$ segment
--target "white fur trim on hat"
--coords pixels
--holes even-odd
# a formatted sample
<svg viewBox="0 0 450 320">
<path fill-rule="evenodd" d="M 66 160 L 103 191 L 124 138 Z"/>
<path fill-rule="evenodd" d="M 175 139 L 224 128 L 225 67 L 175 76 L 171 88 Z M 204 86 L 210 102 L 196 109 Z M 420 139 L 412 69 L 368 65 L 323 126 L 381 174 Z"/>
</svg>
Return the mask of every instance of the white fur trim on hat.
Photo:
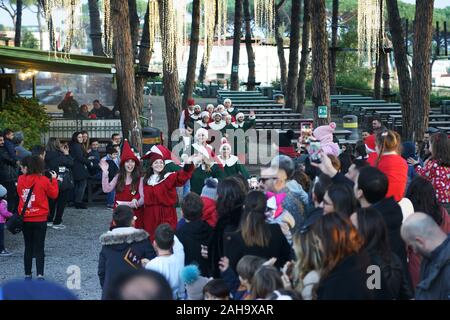
<svg viewBox="0 0 450 320">
<path fill-rule="evenodd" d="M 245 117 L 244 113 L 240 112 L 236 114 L 236 119 L 242 117 L 244 117 L 245 119 Z"/>
<path fill-rule="evenodd" d="M 212 115 L 213 120 L 217 115 L 220 115 L 222 118 L 222 114 L 219 112 L 214 112 Z"/>
<path fill-rule="evenodd" d="M 231 99 L 228 98 L 224 100 L 224 104 L 228 102 L 231 103 L 232 103 Z"/>
<path fill-rule="evenodd" d="M 199 128 L 196 132 L 195 136 L 197 137 L 198 136 L 202 134 L 206 136 L 207 138 L 209 137 L 208 132 L 209 131 L 203 128 Z"/>
<path fill-rule="evenodd" d="M 210 116 L 208 111 L 202 111 L 200 115 L 202 119 L 203 118 L 206 116 L 210 117 L 208 116 Z"/>
</svg>

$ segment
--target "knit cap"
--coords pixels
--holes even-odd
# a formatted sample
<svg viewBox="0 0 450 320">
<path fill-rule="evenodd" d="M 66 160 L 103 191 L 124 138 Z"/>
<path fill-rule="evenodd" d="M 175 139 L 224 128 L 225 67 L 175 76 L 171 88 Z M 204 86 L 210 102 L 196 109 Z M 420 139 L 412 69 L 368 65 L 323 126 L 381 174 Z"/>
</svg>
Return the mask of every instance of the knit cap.
<svg viewBox="0 0 450 320">
<path fill-rule="evenodd" d="M 197 265 L 188 265 L 183 268 L 180 275 L 182 280 L 185 284 L 187 296 L 187 300 L 203 300 L 203 289 L 206 284 L 211 280 L 200 275 L 200 271 Z"/>
<path fill-rule="evenodd" d="M 0 185 L 0 198 L 2 198 L 6 196 L 7 195 L 7 191 L 5 187 L 2 185 Z"/>
<path fill-rule="evenodd" d="M 217 190 L 218 180 L 210 177 L 210 178 L 205 179 L 205 184 L 202 190 L 201 196 L 209 198 L 213 200 L 217 200 L 218 195 L 217 194 Z"/>
</svg>

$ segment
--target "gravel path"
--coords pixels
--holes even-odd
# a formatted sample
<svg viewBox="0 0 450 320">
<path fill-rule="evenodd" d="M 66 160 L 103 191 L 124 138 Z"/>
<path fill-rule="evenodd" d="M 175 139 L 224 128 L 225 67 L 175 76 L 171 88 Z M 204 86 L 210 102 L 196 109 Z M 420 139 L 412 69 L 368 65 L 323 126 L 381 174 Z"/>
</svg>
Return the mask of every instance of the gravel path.
<svg viewBox="0 0 450 320">
<path fill-rule="evenodd" d="M 45 275 L 46 279 L 60 284 L 66 287 L 70 275 L 67 271 L 70 266 L 76 266 L 80 268 L 81 281 L 79 290 L 74 289 L 73 291 L 81 299 L 89 299 L 93 300 L 100 299 L 101 295 L 101 290 L 97 274 L 98 258 L 101 247 L 98 239 L 101 234 L 108 230 L 109 224 L 111 218 L 112 210 L 102 206 L 92 207 L 87 210 L 78 210 L 71 208 L 66 209 L 63 219 L 63 224 L 68 227 L 64 230 L 55 230 L 51 228 L 47 228 L 47 233 L 45 251 L 46 255 L 45 266 Z M 5 230 L 5 245 L 14 255 L 10 257 L 0 257 L 0 284 L 5 281 L 18 278 L 22 278 L 24 274 L 23 267 L 23 258 L 24 246 L 22 234 L 14 235 Z M 33 275 L 36 276 L 35 263 L 33 263 Z"/>
</svg>

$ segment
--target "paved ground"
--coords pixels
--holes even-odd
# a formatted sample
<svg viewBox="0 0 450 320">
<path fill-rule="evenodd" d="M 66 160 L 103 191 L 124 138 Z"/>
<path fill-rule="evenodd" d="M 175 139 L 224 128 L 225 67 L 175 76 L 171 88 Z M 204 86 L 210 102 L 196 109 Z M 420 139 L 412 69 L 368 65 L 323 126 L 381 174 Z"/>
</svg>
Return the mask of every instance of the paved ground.
<svg viewBox="0 0 450 320">
<path fill-rule="evenodd" d="M 80 299 L 100 299 L 101 291 L 97 275 L 98 256 L 101 248 L 99 241 L 99 236 L 108 229 L 112 211 L 102 206 L 98 206 L 85 210 L 78 210 L 71 208 L 66 209 L 63 220 L 67 228 L 64 230 L 55 230 L 49 227 L 47 231 L 45 253 L 46 251 L 45 275 L 46 279 L 54 281 L 65 286 L 70 275 L 66 272 L 70 266 L 79 266 L 81 273 L 81 282 L 80 289 L 74 291 Z M 9 280 L 23 277 L 24 273 L 23 268 L 23 255 L 24 247 L 22 234 L 18 235 L 12 235 L 5 229 L 5 238 L 6 246 L 13 254 L 13 256 L 0 258 L 0 283 Z M 36 277 L 35 265 L 33 262 L 33 273 Z"/>
</svg>

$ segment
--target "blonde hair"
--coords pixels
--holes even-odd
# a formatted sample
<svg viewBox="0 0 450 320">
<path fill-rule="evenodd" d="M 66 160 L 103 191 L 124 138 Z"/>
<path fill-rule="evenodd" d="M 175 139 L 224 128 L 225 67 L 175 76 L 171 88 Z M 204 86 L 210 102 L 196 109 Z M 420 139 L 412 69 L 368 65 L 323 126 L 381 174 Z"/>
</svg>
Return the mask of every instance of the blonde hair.
<svg viewBox="0 0 450 320">
<path fill-rule="evenodd" d="M 294 267 L 294 281 L 296 289 L 301 292 L 304 287 L 303 279 L 309 272 L 314 271 L 320 272 L 322 268 L 323 264 L 323 254 L 321 250 L 321 245 L 319 237 L 311 230 L 304 233 L 298 233 L 294 235 L 293 242 L 293 246 L 294 250 L 297 260 Z"/>
</svg>

